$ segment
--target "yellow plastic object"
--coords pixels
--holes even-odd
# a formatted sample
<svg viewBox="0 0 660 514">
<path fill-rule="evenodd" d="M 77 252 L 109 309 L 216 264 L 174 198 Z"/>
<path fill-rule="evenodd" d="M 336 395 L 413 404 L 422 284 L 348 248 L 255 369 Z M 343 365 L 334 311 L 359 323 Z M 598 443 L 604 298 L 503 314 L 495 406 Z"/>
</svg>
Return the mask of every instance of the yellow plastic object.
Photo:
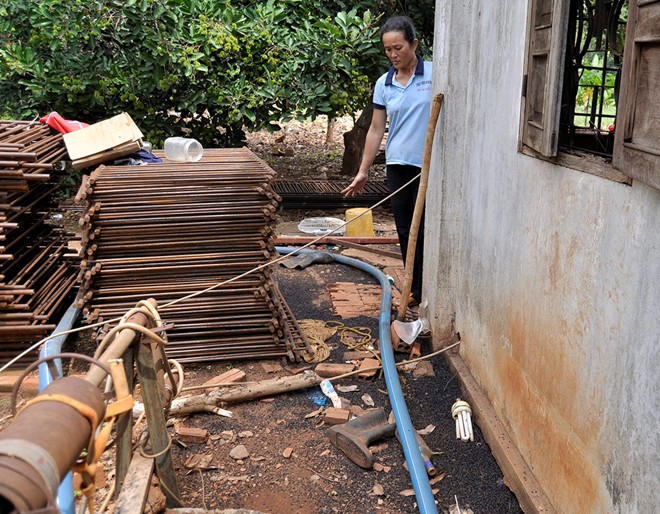
<svg viewBox="0 0 660 514">
<path fill-rule="evenodd" d="M 350 208 L 352 209 L 347 209 L 345 214 L 347 223 L 345 236 L 349 237 L 374 237 L 372 212 L 365 208 Z M 356 218 L 366 212 L 367 213 L 357 219 Z"/>
</svg>

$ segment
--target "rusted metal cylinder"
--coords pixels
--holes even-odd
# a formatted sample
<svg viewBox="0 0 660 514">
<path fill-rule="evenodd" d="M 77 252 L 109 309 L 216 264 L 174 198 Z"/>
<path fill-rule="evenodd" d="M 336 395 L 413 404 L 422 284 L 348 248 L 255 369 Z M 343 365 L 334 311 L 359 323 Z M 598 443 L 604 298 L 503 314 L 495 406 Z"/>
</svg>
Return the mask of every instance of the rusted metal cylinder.
<svg viewBox="0 0 660 514">
<path fill-rule="evenodd" d="M 90 420 L 73 407 L 59 401 L 45 400 L 27 406 L 16 418 L 14 422 L 0 433 L 0 514 L 16 511 L 25 512 L 45 507 L 56 495 L 58 485 L 76 461 L 89 442 L 92 428 Z M 105 408 L 101 391 L 92 384 L 78 377 L 68 377 L 54 382 L 43 391 L 41 397 L 48 394 L 65 396 L 90 408 L 98 420 L 102 420 Z"/>
</svg>

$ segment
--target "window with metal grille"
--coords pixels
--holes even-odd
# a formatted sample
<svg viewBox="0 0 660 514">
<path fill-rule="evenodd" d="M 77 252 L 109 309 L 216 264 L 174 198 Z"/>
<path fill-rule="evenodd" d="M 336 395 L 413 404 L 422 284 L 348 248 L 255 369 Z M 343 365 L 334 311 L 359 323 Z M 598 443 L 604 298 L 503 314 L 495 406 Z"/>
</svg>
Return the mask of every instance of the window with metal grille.
<svg viewBox="0 0 660 514">
<path fill-rule="evenodd" d="M 624 44 L 628 11 L 628 0 L 570 0 L 565 65 L 559 131 L 559 148 L 565 150 L 576 149 L 604 156 L 611 156 L 613 151 L 617 104 L 623 59 Z"/>
<path fill-rule="evenodd" d="M 660 39 L 660 0 L 529 0 L 528 31 L 523 79 L 520 142 L 520 152 L 570 168 L 627 184 L 638 181 L 660 190 Z"/>
</svg>

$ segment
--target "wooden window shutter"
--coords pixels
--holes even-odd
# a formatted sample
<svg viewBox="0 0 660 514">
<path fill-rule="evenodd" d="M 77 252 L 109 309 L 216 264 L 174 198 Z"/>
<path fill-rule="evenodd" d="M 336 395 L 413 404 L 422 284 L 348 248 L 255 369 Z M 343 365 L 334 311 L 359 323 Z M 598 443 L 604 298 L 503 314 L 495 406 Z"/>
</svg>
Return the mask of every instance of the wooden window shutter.
<svg viewBox="0 0 660 514">
<path fill-rule="evenodd" d="M 530 10 L 528 49 L 523 94 L 525 98 L 522 137 L 523 144 L 548 157 L 557 155 L 557 134 L 559 122 L 567 32 L 567 21 L 569 0 L 532 0 Z"/>
<path fill-rule="evenodd" d="M 622 81 L 617 116 L 615 142 L 613 161 L 614 166 L 628 176 L 660 190 L 660 0 L 629 0 L 629 15 L 626 32 Z"/>
</svg>

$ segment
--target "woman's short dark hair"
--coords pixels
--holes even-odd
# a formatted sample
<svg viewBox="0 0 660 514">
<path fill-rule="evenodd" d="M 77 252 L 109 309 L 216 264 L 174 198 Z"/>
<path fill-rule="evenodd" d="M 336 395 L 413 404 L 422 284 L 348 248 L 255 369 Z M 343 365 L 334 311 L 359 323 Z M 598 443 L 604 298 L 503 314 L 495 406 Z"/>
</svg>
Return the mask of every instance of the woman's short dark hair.
<svg viewBox="0 0 660 514">
<path fill-rule="evenodd" d="M 403 33 L 405 39 L 408 43 L 412 44 L 417 37 L 414 25 L 411 19 L 407 16 L 394 16 L 387 19 L 380 29 L 381 40 L 385 33 L 394 32 L 399 32 Z"/>
</svg>

